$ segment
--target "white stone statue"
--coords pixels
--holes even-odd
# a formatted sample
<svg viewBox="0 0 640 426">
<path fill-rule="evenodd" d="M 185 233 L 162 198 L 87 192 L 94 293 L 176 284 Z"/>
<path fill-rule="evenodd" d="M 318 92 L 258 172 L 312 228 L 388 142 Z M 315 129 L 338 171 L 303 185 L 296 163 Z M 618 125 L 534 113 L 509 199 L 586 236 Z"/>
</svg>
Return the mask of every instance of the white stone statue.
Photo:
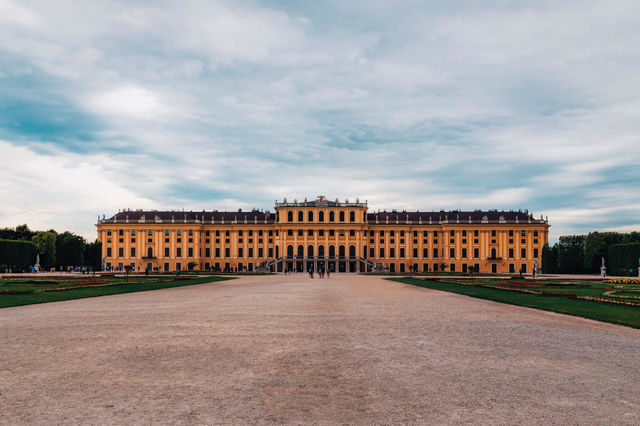
<svg viewBox="0 0 640 426">
<path fill-rule="evenodd" d="M 601 277 L 606 277 L 606 270 L 605 261 L 604 257 L 601 258 L 602 264 L 602 265 L 600 269 L 601 271 Z"/>
</svg>

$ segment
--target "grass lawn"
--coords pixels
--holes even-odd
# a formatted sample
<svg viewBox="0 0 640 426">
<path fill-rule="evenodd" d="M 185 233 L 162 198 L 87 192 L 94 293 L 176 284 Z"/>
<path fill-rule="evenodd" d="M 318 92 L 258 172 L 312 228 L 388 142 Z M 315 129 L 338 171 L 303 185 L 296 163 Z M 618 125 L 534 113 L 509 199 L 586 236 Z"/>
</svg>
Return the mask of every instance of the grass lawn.
<svg viewBox="0 0 640 426">
<path fill-rule="evenodd" d="M 489 288 L 480 286 L 487 283 L 477 279 L 477 285 L 470 283 L 465 284 L 410 278 L 387 278 L 390 280 L 414 285 L 432 289 L 446 291 L 499 302 L 535 308 L 629 326 L 640 329 L 640 307 L 617 305 L 570 298 L 565 295 L 549 295 L 553 293 L 568 293 L 583 296 L 601 297 L 606 290 L 611 284 L 581 282 L 577 281 L 574 289 L 569 285 L 558 288 L 549 288 L 542 282 L 532 282 L 532 286 L 525 289 L 534 291 L 544 289 L 545 295 L 521 293 L 498 288 Z M 638 284 L 634 288 L 640 288 Z M 639 294 L 635 292 L 630 294 Z"/>
<path fill-rule="evenodd" d="M 213 276 L 211 277 L 174 281 L 173 277 L 149 278 L 131 278 L 125 283 L 124 278 L 113 278 L 96 282 L 90 278 L 59 279 L 51 278 L 39 280 L 35 279 L 6 279 L 0 280 L 0 308 L 83 298 L 152 290 L 174 287 L 185 286 L 234 279 L 230 277 L 225 277 Z M 27 291 L 27 293 L 19 294 L 1 294 L 2 291 Z M 96 287 L 74 288 L 86 283 L 90 285 L 97 284 L 105 286 Z M 39 291 L 48 288 L 63 289 L 55 291 Z"/>
</svg>

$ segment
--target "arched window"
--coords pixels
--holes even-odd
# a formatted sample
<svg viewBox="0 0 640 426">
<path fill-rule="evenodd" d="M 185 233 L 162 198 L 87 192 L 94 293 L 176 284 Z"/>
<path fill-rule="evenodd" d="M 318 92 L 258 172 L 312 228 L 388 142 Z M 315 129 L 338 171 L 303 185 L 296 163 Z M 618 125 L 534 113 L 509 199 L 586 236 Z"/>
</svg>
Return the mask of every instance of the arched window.
<svg viewBox="0 0 640 426">
<path fill-rule="evenodd" d="M 153 251 L 152 247 L 149 247 L 147 251 L 147 256 L 148 258 L 152 258 L 153 256 Z"/>
<path fill-rule="evenodd" d="M 324 252 L 324 247 L 323 245 L 319 245 L 318 250 L 318 257 L 323 258 L 325 253 Z"/>
<path fill-rule="evenodd" d="M 351 211 L 349 217 L 350 215 L 350 222 L 355 222 L 355 212 Z"/>
<path fill-rule="evenodd" d="M 345 216 L 344 211 L 341 211 L 339 214 L 339 220 L 340 222 L 344 222 L 345 220 Z"/>
<path fill-rule="evenodd" d="M 294 249 L 292 245 L 289 245 L 287 248 L 287 256 L 288 258 L 292 258 L 294 254 Z"/>
<path fill-rule="evenodd" d="M 293 213 L 294 212 L 290 211 L 288 213 L 288 222 L 293 222 Z"/>
<path fill-rule="evenodd" d="M 319 214 L 319 222 L 324 222 L 324 212 L 320 211 Z"/>
<path fill-rule="evenodd" d="M 345 246 L 341 246 L 343 245 L 339 246 L 339 256 L 343 258 L 344 256 L 345 258 Z"/>
<path fill-rule="evenodd" d="M 352 244 L 349 248 L 349 257 L 356 257 L 356 247 L 353 245 Z"/>
<path fill-rule="evenodd" d="M 304 218 L 303 220 L 303 213 L 304 212 L 300 211 L 298 213 L 298 222 L 303 222 Z"/>
<path fill-rule="evenodd" d="M 304 257 L 304 247 L 301 245 L 299 245 L 297 251 L 297 256 L 300 257 Z"/>
<path fill-rule="evenodd" d="M 329 257 L 331 258 L 335 257 L 335 246 L 331 245 L 329 247 Z"/>
<path fill-rule="evenodd" d="M 308 214 L 308 220 L 309 222 L 313 222 L 314 218 L 314 216 L 313 211 L 309 211 Z"/>
<path fill-rule="evenodd" d="M 332 211 L 330 211 L 329 216 L 329 220 L 330 222 L 334 222 L 335 220 L 335 213 Z"/>
<path fill-rule="evenodd" d="M 309 245 L 307 251 L 307 256 L 310 257 L 314 257 L 314 249 L 313 245 Z"/>
</svg>

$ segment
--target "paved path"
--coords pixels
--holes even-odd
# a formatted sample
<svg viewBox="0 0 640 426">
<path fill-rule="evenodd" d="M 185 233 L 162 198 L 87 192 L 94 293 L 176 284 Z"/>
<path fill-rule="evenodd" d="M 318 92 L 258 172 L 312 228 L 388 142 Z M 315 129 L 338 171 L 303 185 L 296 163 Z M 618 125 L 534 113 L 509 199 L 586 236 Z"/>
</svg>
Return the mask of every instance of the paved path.
<svg viewBox="0 0 640 426">
<path fill-rule="evenodd" d="M 0 424 L 214 423 L 351 423 L 479 423 L 640 424 L 640 330 L 471 298 L 382 280 L 378 277 L 333 275 L 330 280 L 308 280 L 304 275 L 245 277 L 232 281 L 0 310 Z"/>
</svg>

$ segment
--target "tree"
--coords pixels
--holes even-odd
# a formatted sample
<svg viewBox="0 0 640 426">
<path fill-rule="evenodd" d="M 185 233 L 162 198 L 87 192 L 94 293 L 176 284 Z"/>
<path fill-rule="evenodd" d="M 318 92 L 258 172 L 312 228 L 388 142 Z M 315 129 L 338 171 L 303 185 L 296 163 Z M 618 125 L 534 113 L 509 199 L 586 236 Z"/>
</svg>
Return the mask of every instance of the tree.
<svg viewBox="0 0 640 426">
<path fill-rule="evenodd" d="M 57 235 L 56 242 L 56 266 L 82 265 L 83 261 L 85 242 L 83 238 L 70 232 L 67 231 Z"/>
<path fill-rule="evenodd" d="M 44 232 L 37 232 L 34 236 L 32 240 L 35 246 L 37 254 L 40 254 L 40 263 L 45 270 L 55 265 L 56 253 L 56 233 L 51 231 L 46 231 Z"/>
<path fill-rule="evenodd" d="M 130 273 L 133 269 L 133 267 L 129 264 L 128 264 L 124 266 L 124 267 L 126 274 L 126 279 L 128 282 L 128 277 Z"/>
<path fill-rule="evenodd" d="M 601 260 L 603 256 L 608 265 L 608 248 L 613 245 L 625 243 L 625 235 L 630 235 L 613 232 L 591 232 L 586 237 L 584 241 L 584 262 L 586 267 L 592 271 L 598 271 L 601 265 Z"/>
<path fill-rule="evenodd" d="M 584 260 L 584 245 L 585 235 L 571 235 L 567 236 L 562 236 L 559 238 L 558 249 L 558 272 L 561 273 L 574 274 L 587 272 L 586 271 Z"/>
</svg>

